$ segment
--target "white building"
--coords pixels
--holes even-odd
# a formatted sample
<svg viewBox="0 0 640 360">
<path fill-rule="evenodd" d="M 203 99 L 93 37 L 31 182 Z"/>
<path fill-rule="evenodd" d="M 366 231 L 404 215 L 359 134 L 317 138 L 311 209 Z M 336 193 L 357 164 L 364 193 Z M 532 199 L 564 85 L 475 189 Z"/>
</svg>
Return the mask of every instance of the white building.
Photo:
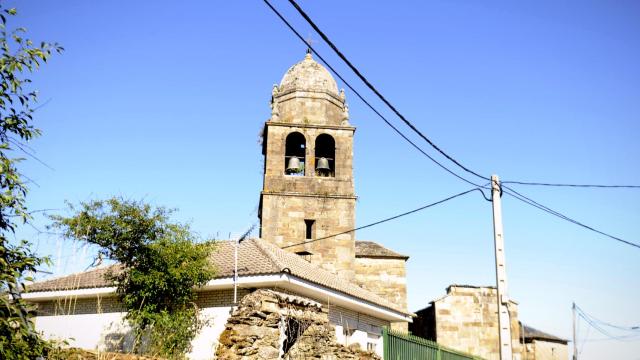
<svg viewBox="0 0 640 360">
<path fill-rule="evenodd" d="M 281 249 L 261 239 L 252 239 L 241 243 L 239 249 L 239 285 L 238 296 L 241 297 L 256 289 L 264 288 L 287 292 L 311 299 L 328 308 L 330 322 L 335 326 L 338 342 L 347 345 L 358 343 L 362 349 L 373 349 L 378 355 L 382 353 L 381 326 L 389 326 L 391 322 L 411 322 L 411 314 L 405 310 L 372 293 L 308 262 L 304 258 Z M 70 339 L 70 346 L 107 351 L 126 351 L 131 343 L 126 325 L 122 320 L 125 313 L 118 301 L 114 286 L 104 278 L 108 271 L 119 271 L 119 266 L 107 267 L 32 284 L 24 295 L 25 299 L 38 305 L 36 328 L 49 338 Z M 233 306 L 233 264 L 234 258 L 233 241 L 218 242 L 212 261 L 217 270 L 217 276 L 198 291 L 197 304 L 203 314 L 210 322 L 193 341 L 192 359 L 212 359 L 218 338 L 224 328 Z"/>
</svg>

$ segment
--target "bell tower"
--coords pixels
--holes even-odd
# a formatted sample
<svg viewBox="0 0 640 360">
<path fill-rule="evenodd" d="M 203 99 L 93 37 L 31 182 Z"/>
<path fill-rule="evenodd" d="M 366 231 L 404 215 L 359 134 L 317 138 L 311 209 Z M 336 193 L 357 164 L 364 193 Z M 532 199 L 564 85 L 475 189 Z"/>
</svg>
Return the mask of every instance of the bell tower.
<svg viewBox="0 0 640 360">
<path fill-rule="evenodd" d="M 345 101 L 344 91 L 339 91 L 335 80 L 328 71 L 307 53 L 304 59 L 290 68 L 285 74 L 280 83 L 272 88 L 271 117 L 265 124 L 263 133 L 264 179 L 259 212 L 261 238 L 283 247 L 332 235 L 353 229 L 355 225 L 355 201 L 353 174 L 353 138 L 355 130 L 349 123 L 348 107 Z M 355 243 L 355 233 L 351 232 L 320 241 L 290 247 L 285 250 L 299 254 L 308 260 L 346 279 L 352 279 L 354 275 Z"/>
</svg>

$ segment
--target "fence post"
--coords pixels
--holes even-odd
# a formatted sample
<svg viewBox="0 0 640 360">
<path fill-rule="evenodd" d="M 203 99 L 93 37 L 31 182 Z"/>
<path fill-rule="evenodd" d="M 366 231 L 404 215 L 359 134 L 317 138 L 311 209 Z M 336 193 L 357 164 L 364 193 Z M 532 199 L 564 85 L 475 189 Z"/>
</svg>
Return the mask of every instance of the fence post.
<svg viewBox="0 0 640 360">
<path fill-rule="evenodd" d="M 389 340 L 388 337 L 389 337 L 387 328 L 386 326 L 382 328 L 383 332 L 383 360 L 389 360 L 390 358 L 389 354 L 390 354 L 389 344 Z"/>
</svg>

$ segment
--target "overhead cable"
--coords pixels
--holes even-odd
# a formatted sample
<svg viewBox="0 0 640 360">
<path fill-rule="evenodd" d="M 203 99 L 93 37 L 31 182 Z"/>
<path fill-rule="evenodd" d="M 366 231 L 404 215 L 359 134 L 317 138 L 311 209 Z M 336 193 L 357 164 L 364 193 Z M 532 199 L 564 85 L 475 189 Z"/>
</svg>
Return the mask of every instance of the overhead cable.
<svg viewBox="0 0 640 360">
<path fill-rule="evenodd" d="M 390 217 L 365 225 L 358 227 L 345 231 L 315 239 L 312 239 L 305 241 L 289 245 L 282 247 L 283 249 L 315 242 L 335 237 L 340 235 L 347 234 L 351 233 L 355 231 L 367 228 L 387 222 L 393 220 L 415 213 L 440 204 L 475 191 L 479 191 L 482 193 L 481 187 L 477 187 L 451 196 L 433 203 Z"/>
<path fill-rule="evenodd" d="M 623 188 L 640 189 L 640 185 L 614 185 L 592 184 L 573 184 L 551 183 L 532 182 L 512 181 L 502 181 L 503 184 L 512 184 L 523 185 L 536 186 L 559 187 L 566 187 L 589 188 Z"/>
<path fill-rule="evenodd" d="M 612 324 L 598 319 L 594 317 L 594 316 L 587 313 L 582 309 L 578 306 L 576 304 L 576 309 L 580 312 L 589 317 L 592 321 L 603 325 L 609 327 L 619 330 L 626 331 L 636 332 L 640 332 L 640 325 L 628 326 L 621 326 Z"/>
<path fill-rule="evenodd" d="M 283 16 L 279 11 L 272 6 L 268 0 L 263 0 L 265 3 L 280 19 L 321 61 L 333 73 L 370 109 L 393 130 L 419 152 L 447 172 L 465 182 L 474 186 L 483 187 L 463 177 L 451 170 L 424 151 L 423 149 L 410 139 L 395 126 L 361 95 L 345 78 L 332 67 L 312 45 L 307 42 L 304 38 Z"/>
<path fill-rule="evenodd" d="M 403 122 L 441 154 L 449 160 L 465 171 L 488 181 L 488 178 L 477 173 L 466 167 L 454 158 L 441 149 L 425 135 L 393 106 L 368 80 L 346 57 L 300 6 L 295 0 L 289 0 L 290 3 L 307 22 L 322 38 L 332 49 L 346 64 L 365 84 L 369 89 L 375 93 L 377 97 L 387 105 Z M 627 188 L 640 189 L 640 185 L 611 185 L 589 184 L 569 184 L 549 183 L 535 182 L 513 181 L 503 181 L 503 183 L 507 183 L 523 185 L 540 186 L 569 187 L 596 188 Z"/>
<path fill-rule="evenodd" d="M 458 161 L 440 148 L 426 136 L 391 104 L 368 80 L 346 57 L 327 36 L 312 20 L 296 2 L 295 0 L 288 0 L 309 24 L 347 65 L 365 84 L 370 90 L 374 92 L 379 99 L 383 102 L 410 128 L 423 139 L 432 147 L 442 155 L 465 171 L 482 179 L 486 180 L 490 180 L 490 178 L 479 174 L 471 170 L 463 165 Z"/>
<path fill-rule="evenodd" d="M 583 310 L 576 305 L 577 314 L 588 324 L 593 328 L 603 335 L 610 339 L 622 341 L 632 341 L 637 338 L 640 334 L 630 335 L 622 335 L 612 334 L 608 331 L 603 328 L 601 324 L 607 324 L 603 322 L 600 324 L 597 323 L 601 321 L 594 318 Z M 612 326 L 615 328 L 624 328 L 617 326 Z M 634 329 L 632 327 L 625 329 Z"/>
<path fill-rule="evenodd" d="M 461 180 L 477 187 L 473 190 L 483 191 L 479 188 L 486 189 L 486 185 L 482 186 L 463 177 L 451 170 L 428 154 L 419 146 L 413 142 L 376 109 L 339 73 L 325 60 L 283 16 L 279 11 L 272 6 L 268 0 L 262 0 L 283 22 L 329 69 L 369 108 L 400 136 L 417 150 L 447 172 Z M 303 11 L 294 0 L 288 0 L 323 39 L 367 86 L 406 124 L 436 150 L 463 170 L 469 173 L 486 180 L 491 180 L 467 168 L 443 151 L 414 126 L 390 103 L 369 82 L 351 63 Z M 508 190 L 508 194 L 527 204 L 584 228 L 628 245 L 640 248 L 640 244 L 635 243 L 616 237 L 574 220 L 531 199 L 504 185 Z M 528 185 L 555 186 L 594 187 L 620 187 L 635 188 L 635 185 L 592 185 L 560 184 L 507 181 L 505 183 Z M 488 198 L 483 193 L 484 199 Z M 336 234 L 329 237 L 340 235 Z M 304 244 L 303 243 L 289 246 Z"/>
<path fill-rule="evenodd" d="M 595 228 L 582 223 L 567 216 L 561 213 L 543 205 L 520 193 L 507 186 L 503 185 L 502 187 L 505 188 L 504 192 L 520 201 L 567 221 L 584 228 L 604 236 L 628 245 L 638 248 L 640 248 L 640 244 L 625 240 L 615 236 L 609 234 Z"/>
</svg>

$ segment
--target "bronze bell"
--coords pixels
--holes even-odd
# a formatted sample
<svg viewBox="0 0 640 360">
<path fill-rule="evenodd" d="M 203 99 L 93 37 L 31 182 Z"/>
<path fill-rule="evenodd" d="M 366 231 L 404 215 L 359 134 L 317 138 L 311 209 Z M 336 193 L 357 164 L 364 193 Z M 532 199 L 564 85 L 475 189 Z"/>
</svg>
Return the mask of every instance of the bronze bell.
<svg viewBox="0 0 640 360">
<path fill-rule="evenodd" d="M 292 156 L 289 160 L 286 170 L 288 174 L 294 173 L 298 173 L 301 169 L 300 165 L 300 161 L 298 157 L 294 156 Z"/>
<path fill-rule="evenodd" d="M 322 171 L 327 171 L 327 172 L 331 170 L 330 167 L 328 159 L 324 158 L 326 157 L 321 157 L 320 159 L 319 157 L 317 164 L 316 169 Z"/>
</svg>

